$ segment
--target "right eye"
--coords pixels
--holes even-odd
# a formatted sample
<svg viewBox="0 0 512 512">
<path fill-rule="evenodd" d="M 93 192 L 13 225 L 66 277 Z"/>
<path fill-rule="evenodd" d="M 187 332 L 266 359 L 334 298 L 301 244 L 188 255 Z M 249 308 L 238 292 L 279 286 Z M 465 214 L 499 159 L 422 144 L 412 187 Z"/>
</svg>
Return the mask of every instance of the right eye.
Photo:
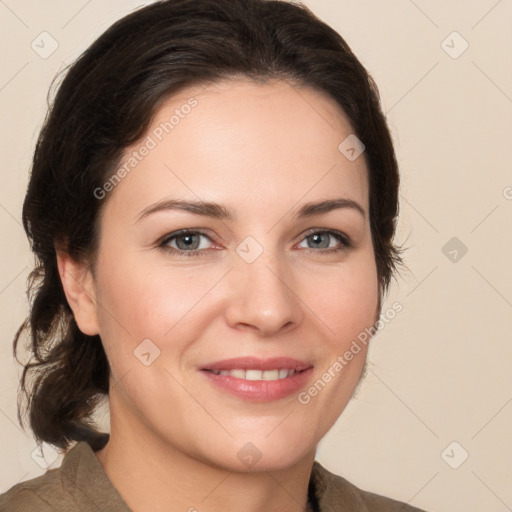
<svg viewBox="0 0 512 512">
<path fill-rule="evenodd" d="M 193 230 L 180 230 L 165 236 L 159 244 L 159 247 L 164 250 L 180 256 L 190 257 L 193 256 L 198 256 L 207 249 L 201 242 L 201 237 L 202 237 L 211 241 L 210 237 L 201 231 Z"/>
</svg>

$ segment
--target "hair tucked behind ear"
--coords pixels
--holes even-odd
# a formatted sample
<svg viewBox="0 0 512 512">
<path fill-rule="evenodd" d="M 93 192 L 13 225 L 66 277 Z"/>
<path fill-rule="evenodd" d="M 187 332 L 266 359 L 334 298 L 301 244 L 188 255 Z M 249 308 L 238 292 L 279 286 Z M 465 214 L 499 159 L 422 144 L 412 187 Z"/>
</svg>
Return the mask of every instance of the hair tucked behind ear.
<svg viewBox="0 0 512 512">
<path fill-rule="evenodd" d="M 134 12 L 115 23 L 87 49 L 69 69 L 58 90 L 36 144 L 28 188 L 23 207 L 23 224 L 36 258 L 36 267 L 30 276 L 29 291 L 31 302 L 30 316 L 17 332 L 14 342 L 14 354 L 23 332 L 29 335 L 31 360 L 25 364 L 21 381 L 21 391 L 25 397 L 30 425 L 37 439 L 65 449 L 71 441 L 85 440 L 96 450 L 107 442 L 108 434 L 98 432 L 90 419 L 98 400 L 108 393 L 109 365 L 99 336 L 86 336 L 78 328 L 62 288 L 57 268 L 55 243 L 65 240 L 64 249 L 73 258 L 93 265 L 97 249 L 100 213 L 109 197 L 99 198 L 94 193 L 114 172 L 124 149 L 143 137 L 161 102 L 189 86 L 209 83 L 229 77 L 245 77 L 260 81 L 279 79 L 323 92 L 336 101 L 349 120 L 356 135 L 366 147 L 364 154 L 369 172 L 370 222 L 381 295 L 385 292 L 400 257 L 393 240 L 398 209 L 398 169 L 390 134 L 380 105 L 377 87 L 340 35 L 302 6 L 279 0 L 169 0 L 156 2 Z M 20 394 L 18 416 L 22 423 L 22 407 Z"/>
</svg>

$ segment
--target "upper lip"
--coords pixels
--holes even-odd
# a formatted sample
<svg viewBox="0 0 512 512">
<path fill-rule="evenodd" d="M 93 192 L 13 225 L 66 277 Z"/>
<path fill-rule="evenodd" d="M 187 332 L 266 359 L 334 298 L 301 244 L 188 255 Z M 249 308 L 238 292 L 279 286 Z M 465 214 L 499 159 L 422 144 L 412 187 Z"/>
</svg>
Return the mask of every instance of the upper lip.
<svg viewBox="0 0 512 512">
<path fill-rule="evenodd" d="M 202 367 L 203 370 L 223 370 L 246 369 L 254 369 L 263 371 L 277 369 L 293 369 L 297 371 L 301 371 L 313 366 L 306 362 L 287 357 L 277 357 L 262 359 L 251 356 L 246 356 L 244 357 L 238 357 L 210 363 Z"/>
</svg>

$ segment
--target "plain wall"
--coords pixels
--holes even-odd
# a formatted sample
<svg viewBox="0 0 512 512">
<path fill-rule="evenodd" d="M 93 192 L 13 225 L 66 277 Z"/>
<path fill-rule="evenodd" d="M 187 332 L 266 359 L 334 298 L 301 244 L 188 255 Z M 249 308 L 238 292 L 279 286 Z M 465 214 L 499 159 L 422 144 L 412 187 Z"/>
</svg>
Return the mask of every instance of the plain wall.
<svg viewBox="0 0 512 512">
<path fill-rule="evenodd" d="M 324 465 L 362 488 L 403 500 L 432 512 L 512 511 L 512 380 L 511 375 L 512 345 L 512 155 L 512 2 L 508 0 L 431 0 L 311 0 L 303 2 L 316 14 L 340 32 L 376 80 L 393 135 L 402 175 L 401 212 L 397 240 L 410 248 L 405 254 L 408 270 L 393 284 L 382 311 L 398 300 L 404 308 L 374 339 L 369 354 L 368 374 L 359 391 L 325 439 L 320 443 L 317 459 Z M 1 150 L 2 160 L 0 196 L 1 261 L 0 274 L 0 436 L 1 440 L 0 494 L 19 481 L 30 479 L 61 463 L 49 453 L 44 462 L 31 454 L 36 445 L 30 433 L 21 431 L 16 418 L 16 392 L 21 369 L 12 358 L 12 338 L 27 314 L 26 279 L 33 263 L 21 222 L 21 210 L 34 144 L 46 110 L 46 95 L 53 76 L 73 60 L 111 23 L 141 4 L 140 0 L 68 1 L 7 0 L 0 3 L 1 64 L 0 68 Z M 59 45 L 51 56 L 39 55 L 52 49 L 52 40 L 41 32 L 48 32 Z"/>
</svg>

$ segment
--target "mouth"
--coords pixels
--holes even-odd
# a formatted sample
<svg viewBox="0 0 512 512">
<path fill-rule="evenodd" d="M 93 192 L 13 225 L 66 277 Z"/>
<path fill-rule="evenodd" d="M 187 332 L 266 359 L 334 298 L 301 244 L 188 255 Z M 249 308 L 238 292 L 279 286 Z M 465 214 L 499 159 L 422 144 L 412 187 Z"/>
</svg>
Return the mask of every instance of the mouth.
<svg viewBox="0 0 512 512">
<path fill-rule="evenodd" d="M 284 357 L 271 358 L 264 360 L 252 357 L 244 357 L 215 362 L 207 365 L 200 370 L 215 387 L 223 392 L 244 400 L 263 402 L 278 400 L 299 391 L 303 387 L 313 370 L 313 365 L 306 362 Z"/>
</svg>

